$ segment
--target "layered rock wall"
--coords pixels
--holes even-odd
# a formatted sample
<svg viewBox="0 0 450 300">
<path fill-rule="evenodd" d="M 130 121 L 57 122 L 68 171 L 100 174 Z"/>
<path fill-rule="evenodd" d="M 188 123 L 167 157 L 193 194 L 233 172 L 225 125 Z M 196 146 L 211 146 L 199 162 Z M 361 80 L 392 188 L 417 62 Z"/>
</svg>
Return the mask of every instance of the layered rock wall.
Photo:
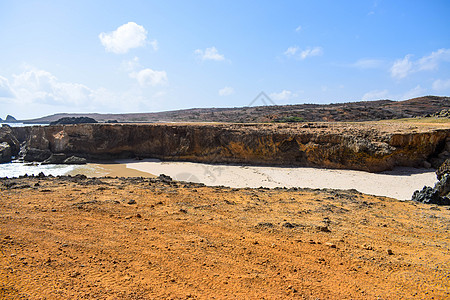
<svg viewBox="0 0 450 300">
<path fill-rule="evenodd" d="M 424 131 L 410 130 L 399 130 L 399 133 L 389 133 L 373 126 L 349 124 L 314 124 L 293 125 L 279 124 L 142 124 L 138 125 L 124 124 L 90 124 L 42 126 L 19 128 L 12 128 L 19 140 L 26 141 L 28 149 L 44 151 L 48 156 L 52 153 L 63 153 L 69 156 L 74 155 L 94 160 L 124 157 L 157 158 L 167 160 L 177 160 L 212 163 L 226 163 L 298 166 L 353 169 L 375 172 L 391 169 L 396 166 L 409 166 L 422 167 L 425 161 L 442 149 L 443 145 L 450 144 L 450 129 L 428 129 Z"/>
</svg>

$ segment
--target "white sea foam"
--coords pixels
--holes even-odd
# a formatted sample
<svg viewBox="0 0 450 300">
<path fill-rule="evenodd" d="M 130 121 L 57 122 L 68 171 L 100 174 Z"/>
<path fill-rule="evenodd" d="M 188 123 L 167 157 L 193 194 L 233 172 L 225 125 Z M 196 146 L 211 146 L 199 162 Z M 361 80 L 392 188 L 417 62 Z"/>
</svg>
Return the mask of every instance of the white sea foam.
<svg viewBox="0 0 450 300">
<path fill-rule="evenodd" d="M 0 164 L 0 177 L 7 177 L 9 178 L 22 176 L 26 174 L 29 175 L 38 175 L 41 171 L 46 175 L 52 175 L 54 176 L 65 175 L 74 170 L 78 166 L 74 165 L 53 165 L 55 164 L 44 165 L 31 163 L 10 162 L 12 163 L 6 163 Z"/>
</svg>

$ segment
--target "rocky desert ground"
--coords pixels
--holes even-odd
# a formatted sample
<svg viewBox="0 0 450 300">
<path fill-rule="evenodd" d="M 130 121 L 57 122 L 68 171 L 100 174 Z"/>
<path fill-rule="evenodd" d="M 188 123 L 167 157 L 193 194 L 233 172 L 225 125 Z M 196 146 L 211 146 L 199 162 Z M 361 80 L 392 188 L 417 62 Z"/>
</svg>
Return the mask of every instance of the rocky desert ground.
<svg viewBox="0 0 450 300">
<path fill-rule="evenodd" d="M 354 191 L 295 189 L 235 189 L 172 181 L 164 176 L 157 178 L 87 178 L 83 176 L 49 177 L 0 178 L 0 299 L 284 299 L 450 299 L 450 209 L 446 207 L 365 195 Z"/>
</svg>

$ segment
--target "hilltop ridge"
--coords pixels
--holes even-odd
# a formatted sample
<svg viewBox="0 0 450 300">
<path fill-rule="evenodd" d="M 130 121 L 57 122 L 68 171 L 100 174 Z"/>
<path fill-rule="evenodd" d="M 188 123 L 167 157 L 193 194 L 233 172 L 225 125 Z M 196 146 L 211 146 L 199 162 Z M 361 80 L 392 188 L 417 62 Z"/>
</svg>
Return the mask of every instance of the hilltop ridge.
<svg viewBox="0 0 450 300">
<path fill-rule="evenodd" d="M 327 104 L 301 104 L 223 108 L 195 108 L 171 111 L 147 113 L 102 114 L 98 113 L 66 113 L 56 114 L 34 119 L 21 120 L 25 123 L 37 123 L 48 124 L 64 117 L 90 117 L 99 122 L 105 122 L 113 120 L 120 122 L 136 122 L 140 123 L 149 122 L 227 122 L 246 123 L 300 121 L 315 122 L 364 121 L 370 121 L 417 117 L 433 114 L 450 107 L 450 97 L 430 96 L 426 96 L 402 101 L 385 100 L 367 101 Z"/>
</svg>

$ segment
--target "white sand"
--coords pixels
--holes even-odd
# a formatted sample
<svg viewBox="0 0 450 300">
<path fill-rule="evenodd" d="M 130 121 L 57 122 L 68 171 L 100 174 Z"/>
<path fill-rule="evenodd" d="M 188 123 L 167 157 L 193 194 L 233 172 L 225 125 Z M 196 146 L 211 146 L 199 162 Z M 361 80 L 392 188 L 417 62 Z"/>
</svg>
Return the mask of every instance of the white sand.
<svg viewBox="0 0 450 300">
<path fill-rule="evenodd" d="M 390 197 L 402 200 L 409 200 L 415 190 L 420 189 L 425 185 L 434 186 L 436 179 L 434 170 L 428 169 L 399 168 L 395 170 L 381 173 L 370 173 L 361 171 L 306 168 L 294 168 L 251 166 L 215 165 L 185 162 L 163 162 L 155 160 L 145 160 L 143 161 L 122 161 L 129 168 L 156 175 L 165 174 L 177 180 L 203 183 L 212 186 L 220 185 L 238 188 L 243 187 L 288 187 L 347 189 L 355 189 L 363 193 Z"/>
</svg>

